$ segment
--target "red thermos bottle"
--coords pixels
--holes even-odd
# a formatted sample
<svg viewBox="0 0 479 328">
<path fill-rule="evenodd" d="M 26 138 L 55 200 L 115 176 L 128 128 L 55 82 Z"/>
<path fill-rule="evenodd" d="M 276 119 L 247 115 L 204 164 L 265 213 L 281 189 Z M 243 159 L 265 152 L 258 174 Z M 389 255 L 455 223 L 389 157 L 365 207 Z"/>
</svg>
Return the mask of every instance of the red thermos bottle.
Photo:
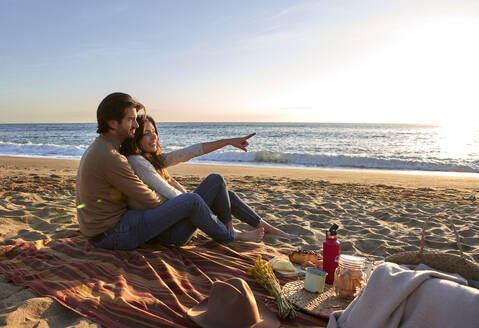
<svg viewBox="0 0 479 328">
<path fill-rule="evenodd" d="M 336 232 L 339 227 L 337 224 L 333 224 L 327 232 L 326 230 L 326 239 L 323 243 L 323 270 L 328 273 L 326 277 L 326 284 L 333 284 L 334 280 L 334 276 L 335 270 L 338 265 L 338 263 L 340 252 L 340 244 L 336 237 Z"/>
</svg>

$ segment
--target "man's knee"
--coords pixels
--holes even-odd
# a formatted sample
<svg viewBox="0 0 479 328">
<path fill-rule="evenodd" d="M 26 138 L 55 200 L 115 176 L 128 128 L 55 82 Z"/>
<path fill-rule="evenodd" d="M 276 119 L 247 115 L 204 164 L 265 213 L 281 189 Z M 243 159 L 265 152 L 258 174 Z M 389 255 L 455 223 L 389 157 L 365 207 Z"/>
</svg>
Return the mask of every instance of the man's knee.
<svg viewBox="0 0 479 328">
<path fill-rule="evenodd" d="M 180 196 L 184 197 L 185 201 L 184 206 L 190 211 L 190 215 L 195 212 L 200 211 L 206 212 L 210 210 L 208 206 L 200 195 L 196 193 L 185 193 Z"/>
<path fill-rule="evenodd" d="M 185 206 L 187 206 L 191 208 L 189 209 L 204 207 L 208 207 L 204 200 L 203 199 L 199 194 L 190 192 L 192 193 L 185 193 L 181 195 L 185 200 Z"/>
<path fill-rule="evenodd" d="M 202 197 L 199 194 L 191 192 L 187 192 L 182 194 L 181 197 L 184 198 L 187 203 L 196 203 L 200 201 L 203 201 Z"/>
</svg>

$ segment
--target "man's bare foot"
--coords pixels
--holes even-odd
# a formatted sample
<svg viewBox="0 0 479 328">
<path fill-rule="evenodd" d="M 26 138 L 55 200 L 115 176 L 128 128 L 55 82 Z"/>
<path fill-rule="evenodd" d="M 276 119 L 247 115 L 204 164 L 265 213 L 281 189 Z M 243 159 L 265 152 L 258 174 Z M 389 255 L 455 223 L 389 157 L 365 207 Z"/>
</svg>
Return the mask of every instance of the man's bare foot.
<svg viewBox="0 0 479 328">
<path fill-rule="evenodd" d="M 241 232 L 235 230 L 235 240 L 241 240 L 246 241 L 259 242 L 263 239 L 265 231 L 264 228 L 261 227 L 254 230 L 249 231 Z"/>
<path fill-rule="evenodd" d="M 289 239 L 293 237 L 292 235 L 285 232 L 271 225 L 265 221 L 263 220 L 261 220 L 259 224 L 258 224 L 256 228 L 264 228 L 265 233 L 269 233 L 280 236 L 280 237 L 287 238 Z"/>
</svg>

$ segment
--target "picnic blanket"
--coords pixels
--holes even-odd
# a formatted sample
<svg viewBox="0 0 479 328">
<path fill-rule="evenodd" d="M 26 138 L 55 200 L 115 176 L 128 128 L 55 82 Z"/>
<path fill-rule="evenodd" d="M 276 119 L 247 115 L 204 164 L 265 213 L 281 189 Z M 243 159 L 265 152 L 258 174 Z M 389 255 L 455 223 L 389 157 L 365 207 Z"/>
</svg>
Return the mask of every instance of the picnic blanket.
<svg viewBox="0 0 479 328">
<path fill-rule="evenodd" d="M 250 276 L 246 274 L 247 268 L 252 265 L 254 259 L 260 252 L 266 260 L 279 254 L 277 249 L 265 245 L 243 242 L 236 242 L 221 244 L 201 236 L 195 237 L 189 245 L 181 247 L 172 247 L 160 246 L 140 248 L 133 251 L 114 251 L 96 248 L 82 237 L 78 235 L 70 238 L 47 240 L 40 240 L 13 245 L 0 246 L 0 271 L 16 284 L 31 287 L 39 294 L 51 297 L 75 312 L 107 327 L 197 327 L 186 315 L 187 310 L 206 298 L 214 281 L 237 277 L 245 279 L 253 291 L 258 302 L 263 302 L 273 311 L 277 313 L 276 305 L 268 295 L 266 290 Z M 311 327 L 326 326 L 327 322 L 303 313 L 299 313 L 294 321 L 282 321 L 282 327 Z M 282 285 L 287 280 L 281 279 Z"/>
</svg>

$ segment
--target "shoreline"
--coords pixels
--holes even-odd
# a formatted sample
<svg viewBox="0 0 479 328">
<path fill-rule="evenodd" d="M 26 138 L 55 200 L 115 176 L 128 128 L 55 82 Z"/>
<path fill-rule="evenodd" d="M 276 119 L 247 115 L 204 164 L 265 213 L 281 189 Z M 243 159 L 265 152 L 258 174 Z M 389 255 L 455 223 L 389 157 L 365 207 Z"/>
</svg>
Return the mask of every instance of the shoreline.
<svg viewBox="0 0 479 328">
<path fill-rule="evenodd" d="M 385 185 L 422 188 L 449 188 L 479 192 L 479 174 L 467 173 L 423 171 L 410 171 L 359 169 L 300 168 L 236 165 L 210 164 L 183 163 L 167 169 L 173 175 L 193 175 L 206 176 L 210 173 L 217 173 L 227 176 L 236 176 L 282 177 L 300 179 L 310 179 L 316 181 L 322 180 L 334 183 L 352 183 L 368 185 Z M 75 175 L 80 160 L 26 157 L 0 156 L 0 177 L 15 172 L 19 175 L 26 170 L 34 170 L 40 174 L 50 174 L 54 172 L 58 175 Z"/>
<path fill-rule="evenodd" d="M 201 162 L 189 162 L 186 164 L 196 165 L 219 166 L 248 167 L 286 170 L 290 169 L 312 171 L 343 171 L 379 173 L 404 174 L 407 175 L 428 175 L 447 176 L 470 177 L 472 178 L 479 177 L 479 172 L 451 171 L 427 170 L 417 170 L 378 168 L 369 168 L 365 167 L 361 168 L 353 167 L 321 167 L 301 165 L 293 166 L 267 162 L 229 162 L 215 161 L 203 161 Z M 71 161 L 73 162 L 81 160 L 79 158 L 57 157 L 59 158 L 44 156 L 8 155 L 0 155 L 0 158 L 14 158 L 46 160 Z"/>
</svg>

